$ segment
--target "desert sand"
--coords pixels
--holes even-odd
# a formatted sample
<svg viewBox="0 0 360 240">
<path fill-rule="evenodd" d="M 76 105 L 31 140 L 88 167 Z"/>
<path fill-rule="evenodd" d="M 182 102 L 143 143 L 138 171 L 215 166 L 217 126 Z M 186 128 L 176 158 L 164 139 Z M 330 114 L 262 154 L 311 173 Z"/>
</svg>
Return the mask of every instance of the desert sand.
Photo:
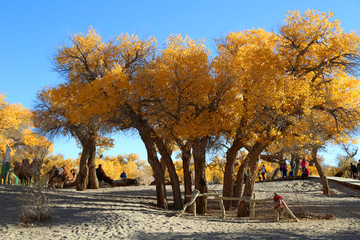
<svg viewBox="0 0 360 240">
<path fill-rule="evenodd" d="M 52 211 L 50 219 L 35 226 L 27 226 L 19 225 L 19 216 L 20 194 L 27 188 L 18 186 L 0 185 L 0 239 L 158 239 L 302 239 L 360 239 L 360 191 L 334 183 L 330 183 L 333 195 L 329 197 L 322 195 L 322 187 L 319 179 L 302 180 L 255 183 L 255 190 L 256 198 L 265 198 L 272 197 L 275 191 L 282 195 L 288 206 L 301 221 L 297 222 L 286 216 L 279 222 L 275 221 L 271 202 L 256 205 L 256 219 L 244 218 L 236 218 L 236 210 L 226 211 L 227 218 L 222 220 L 217 202 L 209 199 L 209 214 L 193 216 L 190 212 L 180 217 L 175 216 L 178 211 L 160 209 L 156 207 L 155 186 L 135 186 L 108 188 L 101 188 L 96 190 L 78 191 L 74 189 L 47 189 L 43 190 L 51 197 Z M 221 185 L 210 185 L 209 190 L 221 192 Z M 167 186 L 169 200 L 171 204 L 171 187 Z"/>
</svg>

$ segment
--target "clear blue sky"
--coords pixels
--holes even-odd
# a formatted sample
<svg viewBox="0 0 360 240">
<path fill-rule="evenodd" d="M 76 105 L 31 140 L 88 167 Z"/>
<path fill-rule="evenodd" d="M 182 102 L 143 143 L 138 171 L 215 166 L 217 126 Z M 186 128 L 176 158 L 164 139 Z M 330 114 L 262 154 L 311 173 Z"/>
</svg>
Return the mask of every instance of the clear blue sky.
<svg viewBox="0 0 360 240">
<path fill-rule="evenodd" d="M 106 40 L 122 33 L 135 33 L 142 37 L 151 36 L 157 37 L 161 45 L 171 33 L 187 35 L 194 39 L 206 39 L 209 50 L 215 53 L 215 46 L 213 40 L 230 32 L 261 27 L 269 31 L 276 31 L 284 19 L 288 11 L 298 10 L 302 12 L 309 9 L 324 11 L 331 11 L 335 14 L 335 18 L 340 20 L 342 28 L 346 31 L 354 30 L 359 32 L 360 24 L 360 0 L 348 0 L 344 1 L 328 0 L 305 0 L 271 1 L 267 0 L 257 1 L 231 1 L 227 0 L 217 1 L 206 0 L 164 1 L 149 0 L 137 1 L 105 0 L 101 1 L 87 0 L 38 1 L 14 0 L 0 0 L 0 28 L 2 32 L 0 40 L 0 93 L 6 93 L 8 103 L 19 103 L 32 110 L 37 92 L 44 86 L 55 85 L 62 82 L 57 73 L 53 72 L 50 60 L 60 44 L 68 42 L 68 36 L 75 33 L 86 32 L 90 24 Z M 147 155 L 143 144 L 136 135 L 131 136 L 116 136 L 116 147 L 105 154 L 110 155 L 138 153 L 141 159 L 147 160 Z M 56 140 L 54 154 L 61 153 L 67 158 L 76 158 L 80 151 L 74 141 L 60 138 Z M 328 163 L 333 164 L 337 153 L 335 149 L 330 149 L 326 157 Z"/>
</svg>

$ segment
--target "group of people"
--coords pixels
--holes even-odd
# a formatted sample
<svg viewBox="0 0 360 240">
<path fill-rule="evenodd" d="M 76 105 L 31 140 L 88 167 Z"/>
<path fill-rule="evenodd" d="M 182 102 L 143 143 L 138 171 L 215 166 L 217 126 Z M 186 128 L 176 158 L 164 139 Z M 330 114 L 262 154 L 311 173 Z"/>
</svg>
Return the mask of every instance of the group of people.
<svg viewBox="0 0 360 240">
<path fill-rule="evenodd" d="M 359 178 L 360 172 L 360 160 L 359 160 L 357 165 L 356 165 L 352 163 L 350 163 L 351 177 L 352 178 L 356 179 Z"/>
<path fill-rule="evenodd" d="M 295 168 L 295 161 L 290 161 L 290 168 L 291 166 L 290 172 L 288 166 L 285 162 L 281 164 L 280 165 L 279 169 L 281 176 L 281 178 L 287 177 L 289 172 L 289 176 L 291 177 L 294 176 Z M 307 162 L 304 158 L 301 162 L 302 175 L 301 173 L 302 178 L 309 176 L 309 171 L 307 166 Z M 258 171 L 258 175 L 259 181 L 264 181 L 266 178 L 266 169 L 265 165 L 261 165 Z M 358 165 L 359 171 L 360 169 L 360 160 Z"/>
</svg>

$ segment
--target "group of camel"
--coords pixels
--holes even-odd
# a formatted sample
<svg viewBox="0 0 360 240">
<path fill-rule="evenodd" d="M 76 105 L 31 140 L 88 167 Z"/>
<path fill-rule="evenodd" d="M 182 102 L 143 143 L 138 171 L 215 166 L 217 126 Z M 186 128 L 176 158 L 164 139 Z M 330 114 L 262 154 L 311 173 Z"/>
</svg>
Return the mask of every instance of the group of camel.
<svg viewBox="0 0 360 240">
<path fill-rule="evenodd" d="M 65 164 L 61 167 L 54 165 L 47 174 L 48 179 L 48 186 L 51 188 L 55 188 L 56 186 L 60 186 L 60 188 L 74 186 L 75 181 L 77 173 L 77 169 L 69 169 Z M 31 183 L 32 177 L 36 182 L 36 176 L 40 173 L 41 165 L 39 161 L 35 159 L 30 163 L 29 159 L 23 159 L 21 164 L 19 161 L 14 162 L 14 172 L 16 176 L 20 179 L 21 183 L 27 186 Z M 96 170 L 96 174 L 99 182 L 103 182 L 107 183 L 111 186 L 122 186 L 139 185 L 138 179 L 123 179 L 119 181 L 114 180 L 107 175 L 100 164 Z"/>
<path fill-rule="evenodd" d="M 40 173 L 41 165 L 39 161 L 35 159 L 30 163 L 29 159 L 23 159 L 21 163 L 17 161 L 14 162 L 14 171 L 15 175 L 19 178 L 20 182 L 26 186 L 30 185 L 32 178 L 36 183 L 36 176 Z M 77 173 L 76 169 L 69 170 L 65 164 L 61 167 L 57 167 L 56 165 L 53 165 L 52 169 L 47 173 L 48 179 L 49 177 L 48 186 L 54 188 L 56 184 L 60 184 L 60 187 L 63 188 L 64 184 L 71 181 L 75 180 L 76 174 Z"/>
</svg>

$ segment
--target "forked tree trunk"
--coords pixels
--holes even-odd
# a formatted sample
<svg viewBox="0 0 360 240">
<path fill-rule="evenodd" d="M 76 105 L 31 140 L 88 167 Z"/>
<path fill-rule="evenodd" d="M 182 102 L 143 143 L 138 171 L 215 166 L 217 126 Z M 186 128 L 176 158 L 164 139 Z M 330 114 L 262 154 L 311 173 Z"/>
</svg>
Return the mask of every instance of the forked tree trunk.
<svg viewBox="0 0 360 240">
<path fill-rule="evenodd" d="M 155 145 L 152 138 L 151 137 L 151 133 L 147 131 L 142 128 L 142 124 L 139 124 L 137 128 L 139 132 L 139 134 L 143 141 L 147 150 L 148 157 L 148 161 L 153 171 L 155 180 L 156 187 L 157 205 L 157 206 L 161 208 L 168 209 L 168 201 L 167 203 L 165 184 L 164 173 L 159 160 L 158 159 L 156 150 Z"/>
<path fill-rule="evenodd" d="M 311 152 L 312 154 L 312 158 L 315 164 L 317 170 L 319 174 L 320 178 L 322 182 L 323 190 L 323 194 L 328 196 L 332 195 L 331 194 L 327 178 L 324 173 L 320 164 L 317 157 L 318 148 L 317 147 L 313 147 Z"/>
<path fill-rule="evenodd" d="M 171 150 L 164 144 L 163 140 L 156 136 L 154 136 L 154 140 L 159 151 L 162 157 L 162 159 L 165 163 L 168 170 L 172 187 L 173 196 L 174 202 L 174 207 L 177 211 L 178 210 L 182 209 L 183 205 L 182 204 L 182 200 L 180 188 L 180 184 L 179 180 L 175 167 L 171 158 Z"/>
<path fill-rule="evenodd" d="M 242 194 L 245 172 L 248 165 L 249 159 L 248 155 L 243 161 L 238 170 L 237 175 L 233 196 L 236 197 L 241 197 Z M 240 201 L 236 200 L 233 200 L 232 202 L 232 206 L 237 207 L 238 207 Z"/>
<path fill-rule="evenodd" d="M 87 189 L 88 188 L 96 189 L 99 188 L 98 180 L 97 179 L 95 169 L 95 161 L 96 147 L 96 143 L 93 137 L 91 138 L 93 139 L 86 139 L 81 141 L 83 146 L 83 149 L 80 160 L 80 169 L 79 173 L 76 178 L 76 189 L 82 191 Z"/>
<path fill-rule="evenodd" d="M 201 194 L 202 193 L 207 193 L 207 186 L 205 170 L 206 170 L 206 151 L 207 139 L 205 136 L 204 138 L 198 139 L 193 141 L 192 144 L 194 162 L 195 172 L 195 188 L 199 190 Z M 206 214 L 207 210 L 207 202 L 205 197 L 198 197 L 196 201 L 196 210 L 198 214 Z"/>
<path fill-rule="evenodd" d="M 250 172 L 247 178 L 243 195 L 245 197 L 251 197 L 252 195 L 254 190 L 254 186 L 257 175 L 257 166 L 259 161 L 259 157 L 261 153 L 265 147 L 260 143 L 255 143 L 248 155 L 249 155 L 249 170 Z M 242 200 L 239 205 L 237 215 L 239 217 L 246 217 L 250 215 L 250 211 L 248 203 Z"/>
<path fill-rule="evenodd" d="M 233 142 L 231 146 L 226 153 L 226 162 L 224 175 L 223 192 L 223 196 L 228 197 L 233 197 L 234 192 L 234 165 L 238 151 L 243 147 L 243 145 L 240 138 L 236 138 Z M 225 210 L 229 210 L 231 205 L 231 201 L 229 200 L 225 200 L 224 203 Z"/>
</svg>

